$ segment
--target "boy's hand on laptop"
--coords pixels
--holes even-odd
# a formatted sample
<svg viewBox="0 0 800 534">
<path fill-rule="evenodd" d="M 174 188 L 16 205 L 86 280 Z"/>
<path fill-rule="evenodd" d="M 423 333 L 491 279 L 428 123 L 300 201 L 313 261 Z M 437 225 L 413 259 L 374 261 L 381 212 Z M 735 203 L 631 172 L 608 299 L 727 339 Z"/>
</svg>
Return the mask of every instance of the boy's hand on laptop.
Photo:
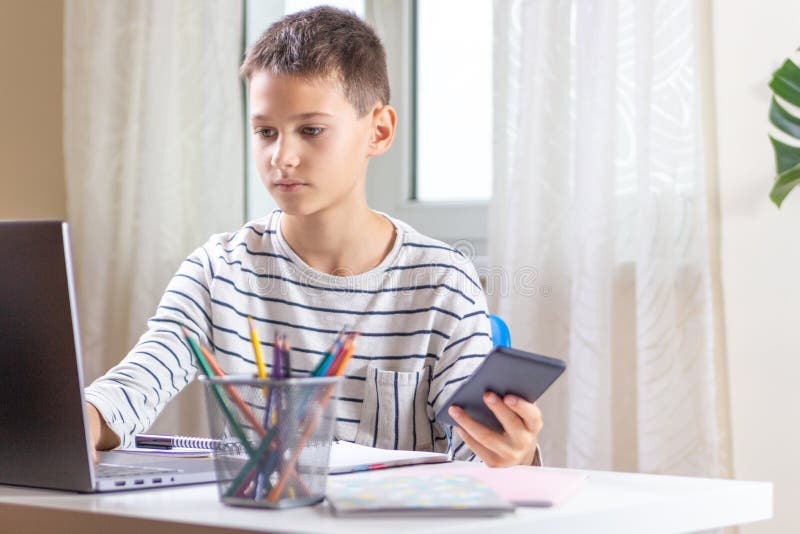
<svg viewBox="0 0 800 534">
<path fill-rule="evenodd" d="M 504 433 L 496 432 L 477 422 L 459 407 L 452 406 L 447 413 L 460 425 L 454 429 L 468 446 L 490 467 L 502 467 L 516 465 L 532 465 L 536 455 L 538 435 L 543 426 L 542 413 L 536 405 L 513 395 L 507 395 L 502 399 L 494 393 L 488 391 L 482 399 L 504 427 Z"/>
<path fill-rule="evenodd" d="M 92 404 L 87 402 L 86 405 L 86 410 L 89 423 L 90 437 L 92 448 L 92 453 L 94 462 L 97 463 L 98 460 L 97 455 L 97 447 L 101 433 L 101 421 L 102 419 L 97 409 Z"/>
<path fill-rule="evenodd" d="M 89 423 L 90 437 L 92 445 L 92 453 L 94 462 L 97 463 L 98 459 L 96 450 L 105 450 L 113 448 L 120 444 L 118 436 L 109 428 L 104 420 L 95 406 L 87 402 L 86 405 L 86 410 Z"/>
</svg>

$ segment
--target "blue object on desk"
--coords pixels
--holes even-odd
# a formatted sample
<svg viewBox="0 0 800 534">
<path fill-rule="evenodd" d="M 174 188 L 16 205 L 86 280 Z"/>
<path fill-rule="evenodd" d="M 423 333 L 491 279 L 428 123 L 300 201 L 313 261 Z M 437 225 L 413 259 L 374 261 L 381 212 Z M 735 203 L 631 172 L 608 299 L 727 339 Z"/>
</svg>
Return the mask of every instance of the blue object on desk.
<svg viewBox="0 0 800 534">
<path fill-rule="evenodd" d="M 495 315 L 489 315 L 491 326 L 491 332 L 493 345 L 496 347 L 502 347 L 511 348 L 511 341 L 509 328 L 501 318 Z"/>
</svg>

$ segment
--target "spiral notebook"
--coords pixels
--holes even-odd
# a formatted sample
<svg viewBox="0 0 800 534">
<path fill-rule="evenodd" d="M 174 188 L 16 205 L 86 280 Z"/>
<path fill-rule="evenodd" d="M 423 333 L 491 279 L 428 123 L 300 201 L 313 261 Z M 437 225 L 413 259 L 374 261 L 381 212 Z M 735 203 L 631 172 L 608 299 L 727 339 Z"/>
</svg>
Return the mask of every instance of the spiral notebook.
<svg viewBox="0 0 800 534">
<path fill-rule="evenodd" d="M 413 465 L 441 463 L 450 461 L 447 454 L 434 452 L 394 450 L 374 448 L 345 441 L 335 440 L 331 445 L 329 473 L 334 475 Z M 210 457 L 221 441 L 209 438 L 184 436 L 150 435 L 139 434 L 135 438 L 136 448 L 120 449 L 121 452 L 184 457 Z"/>
</svg>

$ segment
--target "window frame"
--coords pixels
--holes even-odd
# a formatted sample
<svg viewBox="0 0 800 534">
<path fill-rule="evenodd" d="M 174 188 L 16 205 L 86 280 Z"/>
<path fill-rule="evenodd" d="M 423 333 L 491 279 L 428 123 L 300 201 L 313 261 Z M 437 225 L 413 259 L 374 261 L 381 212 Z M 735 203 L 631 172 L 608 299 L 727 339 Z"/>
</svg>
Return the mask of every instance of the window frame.
<svg viewBox="0 0 800 534">
<path fill-rule="evenodd" d="M 486 255 L 489 201 L 421 201 L 413 199 L 416 176 L 416 39 L 416 0 L 388 2 L 367 1 L 366 19 L 376 29 L 386 49 L 388 73 L 393 95 L 391 103 L 397 111 L 398 125 L 392 147 L 386 153 L 371 160 L 367 177 L 367 198 L 369 206 L 404 221 L 422 233 L 457 246 L 474 257 Z M 492 142 L 489 138 L 486 149 L 492 150 Z"/>
<path fill-rule="evenodd" d="M 267 192 L 261 181 L 253 156 L 248 87 L 247 80 L 242 80 L 244 123 L 245 190 L 245 206 L 246 220 L 249 221 L 264 216 L 277 208 L 277 204 Z M 244 0 L 243 25 L 242 60 L 248 46 L 256 40 L 266 28 L 265 23 L 272 23 L 284 16 L 284 2 L 264 2 L 253 0 Z"/>
</svg>

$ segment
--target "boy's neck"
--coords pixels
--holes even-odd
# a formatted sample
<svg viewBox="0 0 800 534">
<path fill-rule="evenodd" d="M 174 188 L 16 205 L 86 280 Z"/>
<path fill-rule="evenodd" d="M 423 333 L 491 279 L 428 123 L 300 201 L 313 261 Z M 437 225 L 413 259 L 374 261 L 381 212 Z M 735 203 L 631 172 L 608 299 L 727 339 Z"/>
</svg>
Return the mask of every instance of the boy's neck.
<svg viewBox="0 0 800 534">
<path fill-rule="evenodd" d="M 307 216 L 299 216 L 283 213 L 280 221 L 283 237 L 295 253 L 307 264 L 318 271 L 338 276 L 349 276 L 363 273 L 379 265 L 392 249 L 395 237 L 394 225 L 385 217 L 371 210 L 365 203 L 346 210 L 342 209 L 318 212 Z"/>
</svg>

